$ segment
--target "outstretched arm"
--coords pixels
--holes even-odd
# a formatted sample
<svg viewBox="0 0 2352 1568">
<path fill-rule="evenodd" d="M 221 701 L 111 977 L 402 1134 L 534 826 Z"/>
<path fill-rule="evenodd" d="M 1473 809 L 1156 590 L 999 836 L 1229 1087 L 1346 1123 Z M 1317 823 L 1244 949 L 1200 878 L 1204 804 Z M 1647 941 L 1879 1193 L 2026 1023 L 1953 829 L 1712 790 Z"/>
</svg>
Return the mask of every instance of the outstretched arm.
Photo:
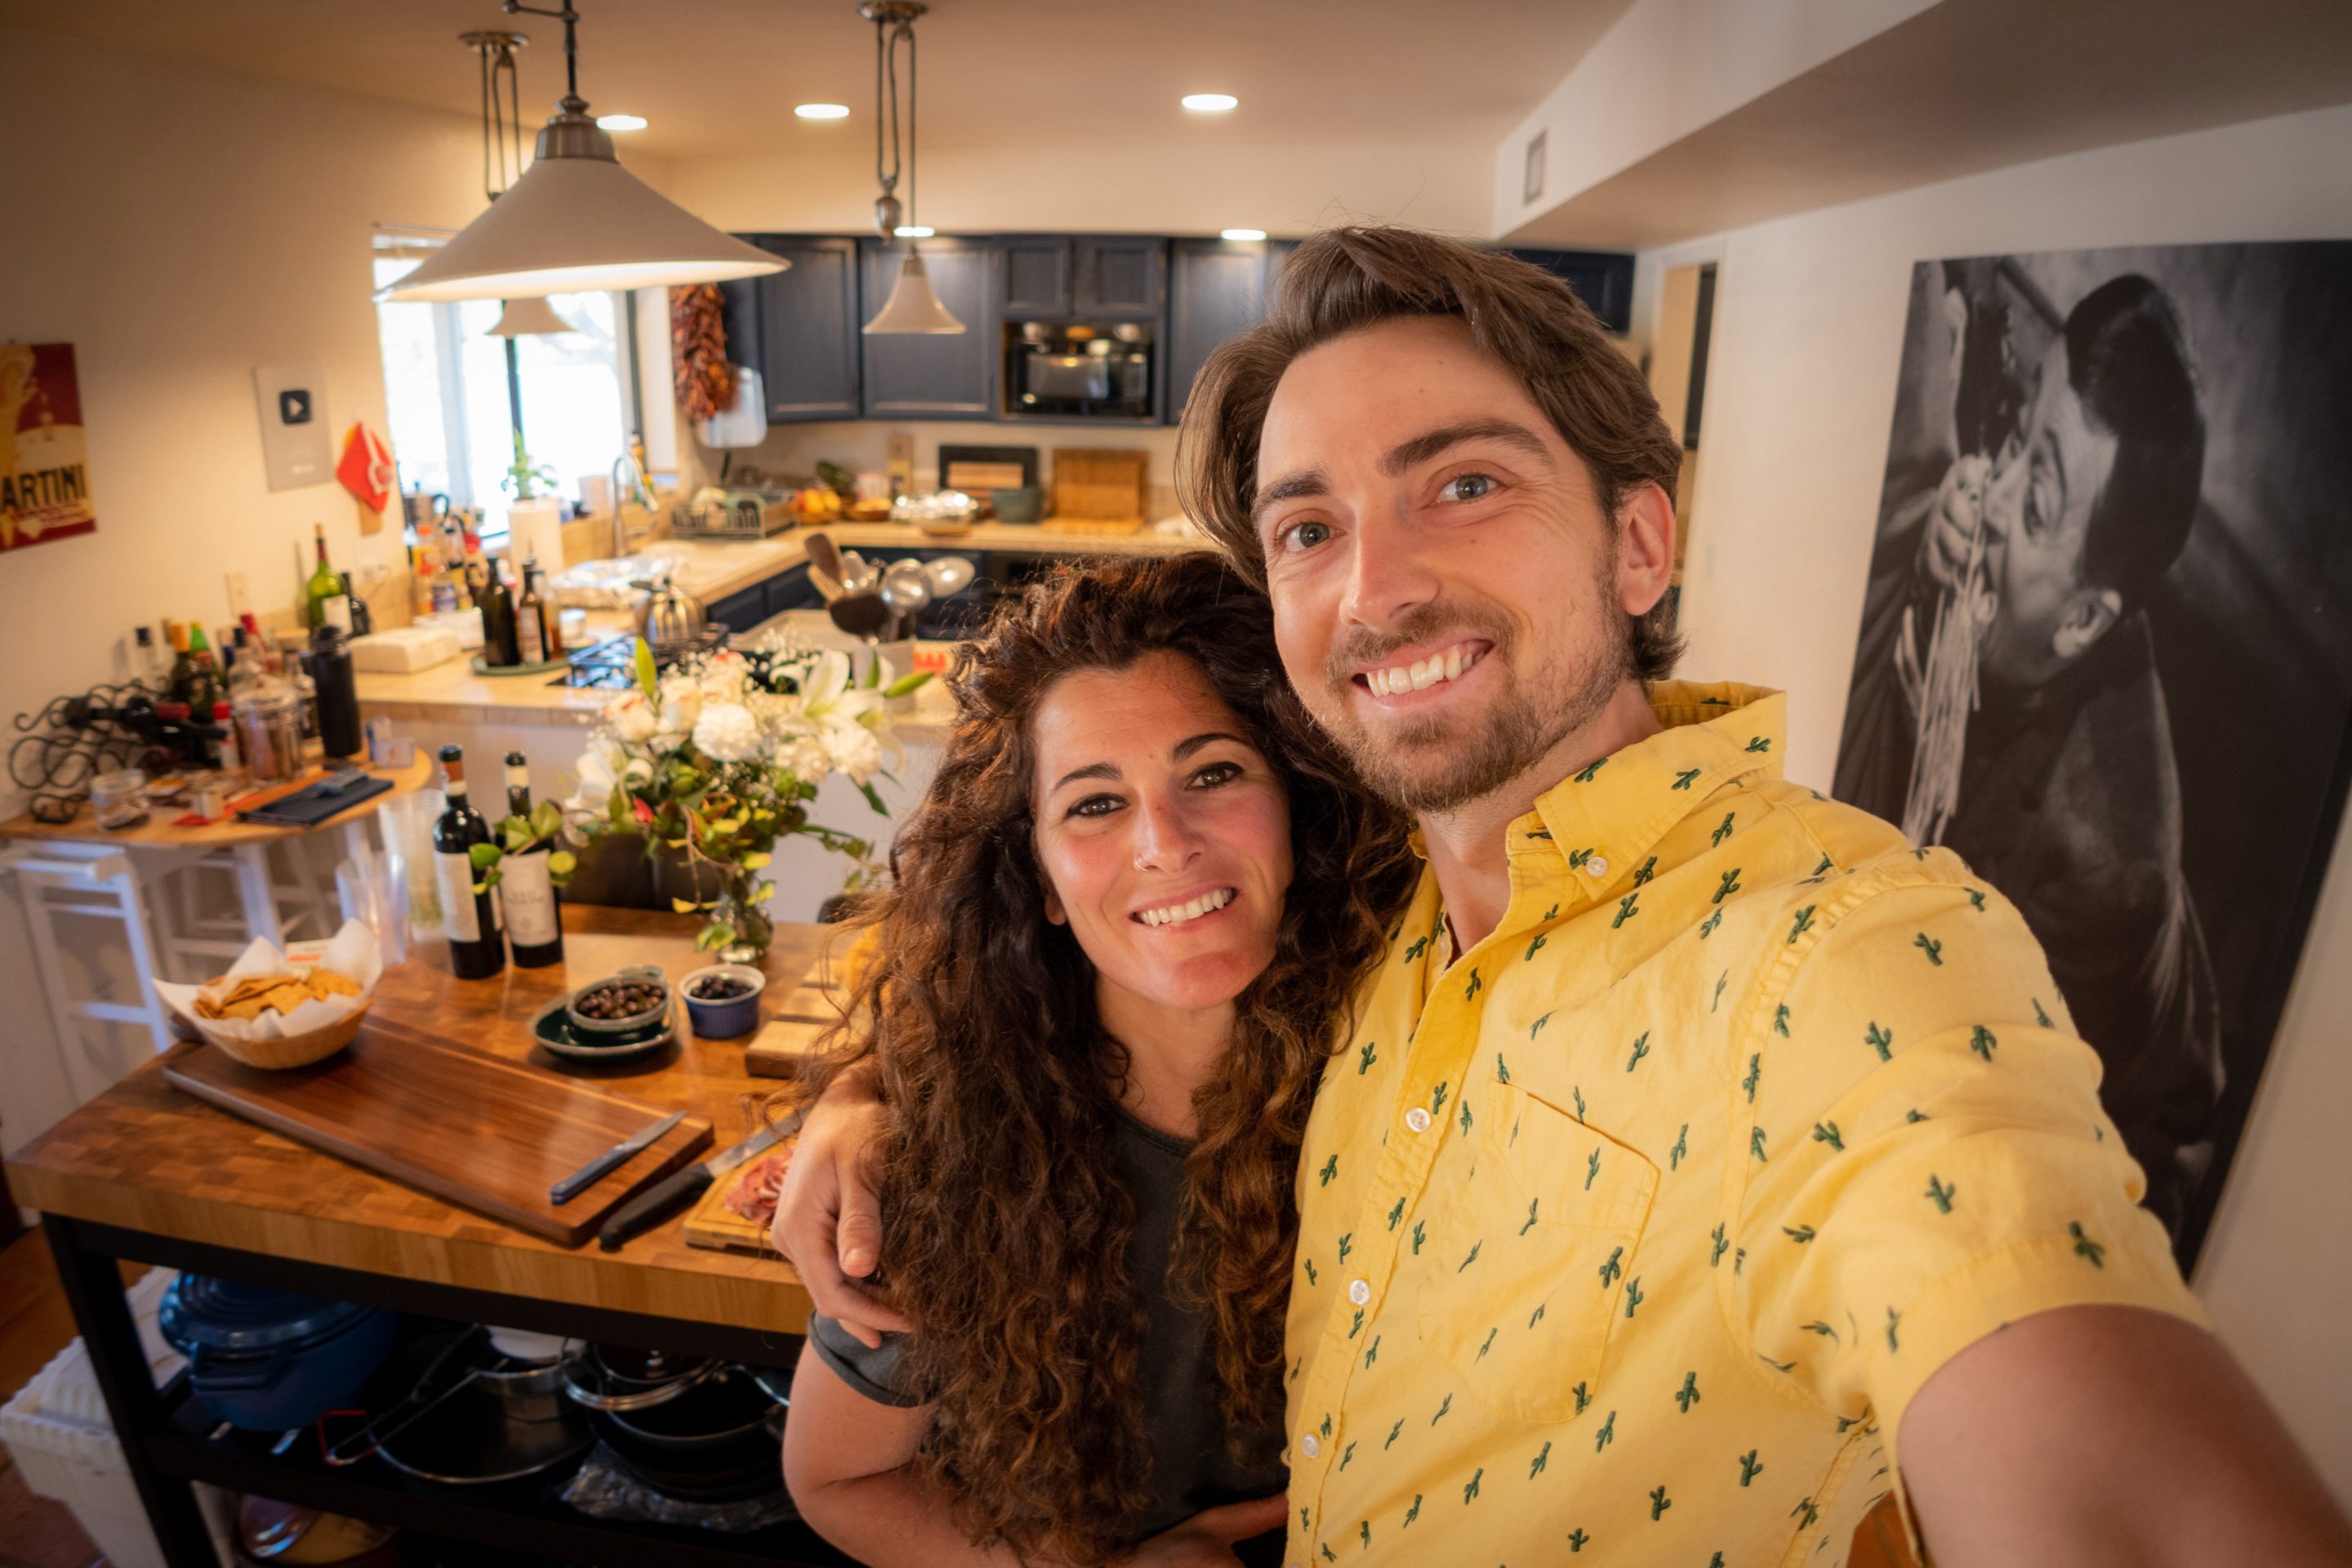
<svg viewBox="0 0 2352 1568">
<path fill-rule="evenodd" d="M 2340 1568 L 2352 1563 L 2352 1531 L 2297 1446 L 2228 1352 L 2204 1330 L 2171 1315 L 2126 1306 L 2084 1306 L 2045 1311 L 2013 1323 L 1961 1352 L 1927 1380 L 1904 1414 L 1897 1436 L 1900 1463 L 1918 1528 L 1940 1568 L 2070 1568 L 2106 1563 L 2148 1568 L 2241 1562 L 2277 1568 Z"/>
</svg>

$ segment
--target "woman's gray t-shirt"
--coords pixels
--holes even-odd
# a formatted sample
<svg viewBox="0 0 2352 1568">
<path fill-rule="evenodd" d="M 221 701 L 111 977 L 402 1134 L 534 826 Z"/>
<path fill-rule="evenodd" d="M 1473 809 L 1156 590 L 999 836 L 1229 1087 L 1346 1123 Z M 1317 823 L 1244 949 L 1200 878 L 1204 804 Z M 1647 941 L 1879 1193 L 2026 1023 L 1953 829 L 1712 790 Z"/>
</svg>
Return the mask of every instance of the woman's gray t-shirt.
<svg viewBox="0 0 2352 1568">
<path fill-rule="evenodd" d="M 1122 1112 L 1114 1130 L 1113 1154 L 1118 1175 L 1136 1203 L 1138 1224 L 1128 1251 L 1128 1268 L 1147 1300 L 1148 1326 L 1139 1368 L 1146 1429 L 1152 1442 L 1151 1508 L 1138 1522 L 1138 1538 L 1159 1532 L 1207 1508 L 1280 1492 L 1287 1473 L 1278 1458 L 1255 1468 L 1236 1464 L 1226 1451 L 1224 1423 L 1216 1395 L 1213 1327 L 1206 1316 L 1172 1300 L 1167 1282 L 1190 1144 L 1153 1130 Z M 808 1336 L 819 1357 L 856 1393 L 878 1403 L 902 1407 L 921 1404 L 920 1394 L 902 1385 L 902 1337 L 886 1334 L 880 1349 L 868 1349 L 831 1319 L 813 1314 Z M 1267 1435 L 1266 1450 L 1279 1452 L 1279 1432 Z"/>
</svg>

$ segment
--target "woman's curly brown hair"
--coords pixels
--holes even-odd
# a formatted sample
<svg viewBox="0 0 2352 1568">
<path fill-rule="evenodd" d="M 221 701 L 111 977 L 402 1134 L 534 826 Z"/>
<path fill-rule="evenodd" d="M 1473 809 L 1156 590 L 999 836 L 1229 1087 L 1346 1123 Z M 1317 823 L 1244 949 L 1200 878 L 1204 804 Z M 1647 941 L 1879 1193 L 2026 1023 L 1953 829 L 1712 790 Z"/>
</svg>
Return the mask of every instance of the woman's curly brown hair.
<svg viewBox="0 0 2352 1568">
<path fill-rule="evenodd" d="M 1280 1441 L 1284 1327 L 1296 1238 L 1295 1170 L 1318 1079 L 1416 872 L 1402 818 L 1365 793 L 1307 721 L 1280 669 L 1267 603 L 1216 556 L 1205 553 L 1097 565 L 1004 601 L 977 638 L 959 648 L 949 679 L 959 713 L 933 784 L 896 841 L 892 888 L 861 911 L 874 958 L 856 981 L 823 1076 L 872 1057 L 890 1121 L 880 1159 L 886 1278 L 913 1325 L 905 1372 L 934 1402 L 913 1468 L 952 1498 L 972 1539 L 1088 1565 L 1116 1560 L 1131 1544 L 1152 1466 L 1138 1375 L 1147 1310 L 1125 1262 L 1136 1206 L 1114 1175 L 1112 1143 L 1124 1054 L 1099 1026 L 1094 971 L 1066 927 L 1049 923 L 1033 834 L 1033 713 L 1057 679 L 1077 669 L 1123 670 L 1151 653 L 1171 652 L 1195 664 L 1287 786 L 1295 868 L 1270 965 L 1237 999 L 1234 1037 L 1214 1078 L 1194 1096 L 1199 1137 L 1188 1161 L 1170 1286 L 1212 1317 L 1219 1401 L 1230 1433 Z"/>
</svg>

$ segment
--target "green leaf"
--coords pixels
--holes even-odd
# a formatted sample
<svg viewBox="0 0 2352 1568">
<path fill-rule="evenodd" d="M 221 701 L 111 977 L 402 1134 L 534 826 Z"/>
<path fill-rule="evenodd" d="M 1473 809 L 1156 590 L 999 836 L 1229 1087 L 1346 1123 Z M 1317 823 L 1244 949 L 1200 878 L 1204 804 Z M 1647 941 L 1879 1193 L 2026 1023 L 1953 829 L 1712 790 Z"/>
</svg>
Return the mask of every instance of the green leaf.
<svg viewBox="0 0 2352 1568">
<path fill-rule="evenodd" d="M 740 864 L 747 870 L 757 870 L 764 868 L 772 862 L 772 854 L 761 852 L 752 852 L 742 857 Z"/>
<path fill-rule="evenodd" d="M 650 702 L 656 698 L 658 689 L 658 673 L 649 644 L 641 637 L 636 641 L 635 654 L 635 670 L 638 685 Z"/>
<path fill-rule="evenodd" d="M 908 696 L 933 679 L 934 671 L 918 671 L 898 678 L 884 689 L 884 695 L 887 698 L 895 699 Z"/>
<path fill-rule="evenodd" d="M 736 937 L 736 929 L 733 924 L 722 921 L 713 921 L 703 928 L 697 937 L 696 951 L 714 951 L 732 944 Z"/>
<path fill-rule="evenodd" d="M 862 685 L 866 689 L 872 689 L 879 685 L 883 660 L 877 651 L 873 657 L 872 663 Z"/>
<path fill-rule="evenodd" d="M 877 814 L 887 816 L 889 808 L 869 781 L 857 786 L 873 810 Z"/>
<path fill-rule="evenodd" d="M 537 841 L 529 823 L 520 816 L 510 816 L 502 820 L 499 826 L 503 851 L 509 854 L 520 854 Z"/>
<path fill-rule="evenodd" d="M 551 880 L 559 887 L 562 886 L 575 870 L 578 863 L 575 856 L 569 851 L 556 850 L 550 855 L 548 868 Z"/>
<path fill-rule="evenodd" d="M 488 871 L 496 867 L 503 857 L 503 850 L 495 843 L 477 843 L 468 847 L 468 858 L 471 867 L 478 872 Z"/>
<path fill-rule="evenodd" d="M 680 914 L 698 912 L 706 908 L 703 904 L 674 897 L 671 900 L 674 912 Z"/>
<path fill-rule="evenodd" d="M 562 829 L 562 818 L 561 808 L 552 801 L 542 800 L 533 805 L 529 826 L 534 836 L 542 838 L 554 838 Z"/>
</svg>

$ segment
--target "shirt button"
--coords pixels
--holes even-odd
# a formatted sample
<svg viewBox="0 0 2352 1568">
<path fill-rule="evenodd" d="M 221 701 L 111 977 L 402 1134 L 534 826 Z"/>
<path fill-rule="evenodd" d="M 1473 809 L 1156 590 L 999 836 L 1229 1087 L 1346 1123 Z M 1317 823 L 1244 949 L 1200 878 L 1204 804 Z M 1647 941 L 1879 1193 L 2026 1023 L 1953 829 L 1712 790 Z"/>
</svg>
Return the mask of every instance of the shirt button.
<svg viewBox="0 0 2352 1568">
<path fill-rule="evenodd" d="M 1365 1305 L 1369 1300 L 1371 1291 L 1368 1281 L 1362 1279 L 1358 1279 L 1350 1282 L 1348 1290 L 1348 1295 L 1351 1303 L 1360 1306 Z"/>
<path fill-rule="evenodd" d="M 1320 1442 L 1313 1433 L 1308 1433 L 1300 1438 L 1300 1448 L 1305 1457 L 1310 1460 L 1318 1457 L 1320 1449 Z"/>
<path fill-rule="evenodd" d="M 1584 864 L 1584 869 L 1588 875 L 1597 879 L 1606 877 L 1610 868 L 1610 863 L 1606 857 L 1597 854 L 1588 857 Z"/>
<path fill-rule="evenodd" d="M 1426 1109 L 1415 1106 L 1407 1111 L 1404 1119 L 1409 1129 L 1416 1133 L 1426 1132 L 1432 1124 L 1432 1115 Z"/>
</svg>

